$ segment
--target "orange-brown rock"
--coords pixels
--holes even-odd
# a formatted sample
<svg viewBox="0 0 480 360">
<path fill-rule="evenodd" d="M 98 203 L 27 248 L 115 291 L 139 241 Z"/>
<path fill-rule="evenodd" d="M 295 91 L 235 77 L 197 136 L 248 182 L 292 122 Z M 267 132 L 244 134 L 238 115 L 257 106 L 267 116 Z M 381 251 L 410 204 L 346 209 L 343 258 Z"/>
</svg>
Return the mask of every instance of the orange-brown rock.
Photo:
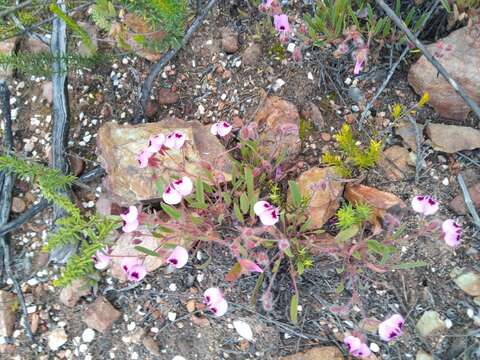
<svg viewBox="0 0 480 360">
<path fill-rule="evenodd" d="M 84 315 L 82 320 L 91 328 L 103 333 L 110 328 L 113 323 L 120 317 L 121 313 L 117 310 L 103 297 L 98 297 L 95 302 L 89 305 L 85 311 Z"/>
<path fill-rule="evenodd" d="M 399 180 L 405 178 L 409 171 L 410 170 L 408 165 L 410 157 L 408 150 L 403 147 L 395 145 L 384 151 L 380 157 L 378 162 L 378 166 L 383 170 L 387 178 L 391 180 Z"/>
<path fill-rule="evenodd" d="M 323 346 L 319 347 L 315 347 L 304 352 L 291 355 L 281 358 L 281 360 L 343 360 L 344 358 L 341 352 L 337 347 L 331 346 Z"/>
<path fill-rule="evenodd" d="M 297 183 L 302 196 L 310 197 L 308 212 L 312 228 L 319 228 L 324 225 L 327 220 L 334 215 L 340 205 L 340 201 L 344 187 L 343 183 L 341 183 L 333 168 L 317 168 L 315 167 L 308 170 L 300 175 L 297 180 Z"/>
</svg>

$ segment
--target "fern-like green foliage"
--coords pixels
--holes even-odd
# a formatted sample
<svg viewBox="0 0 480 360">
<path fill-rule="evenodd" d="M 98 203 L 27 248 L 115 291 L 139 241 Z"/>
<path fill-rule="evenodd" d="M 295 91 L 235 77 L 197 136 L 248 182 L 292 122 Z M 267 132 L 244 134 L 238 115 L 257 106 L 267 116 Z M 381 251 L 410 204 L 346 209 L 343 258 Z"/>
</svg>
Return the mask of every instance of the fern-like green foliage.
<svg viewBox="0 0 480 360">
<path fill-rule="evenodd" d="M 338 142 L 339 148 L 339 154 L 335 155 L 329 152 L 327 152 L 322 155 L 322 161 L 327 165 L 335 167 L 338 174 L 343 177 L 350 177 L 352 174 L 352 170 L 356 168 L 361 169 L 368 169 L 373 167 L 377 162 L 380 155 L 382 144 L 380 141 L 371 140 L 369 146 L 365 149 L 359 146 L 353 136 L 350 126 L 346 123 L 345 123 L 338 134 L 334 135 L 334 139 Z"/>
<path fill-rule="evenodd" d="M 70 244 L 80 244 L 79 251 L 68 260 L 60 278 L 54 282 L 59 286 L 65 286 L 75 279 L 86 276 L 95 272 L 93 265 L 92 255 L 107 245 L 108 235 L 119 226 L 119 222 L 116 218 L 101 216 L 97 214 L 86 216 L 82 215 L 79 208 L 67 197 L 60 193 L 73 183 L 76 178 L 72 175 L 64 175 L 56 169 L 45 167 L 39 164 L 4 155 L 0 157 L 0 171 L 16 174 L 19 178 L 38 185 L 43 197 L 65 210 L 69 215 L 56 221 L 57 229 L 49 238 L 43 250 L 48 251 Z"/>
<path fill-rule="evenodd" d="M 337 227 L 341 230 L 345 230 L 355 225 L 359 225 L 366 221 L 371 217 L 372 213 L 372 209 L 366 204 L 359 203 L 354 207 L 350 204 L 345 204 L 339 209 L 338 209 L 336 214 L 337 218 Z"/>
<path fill-rule="evenodd" d="M 97 0 L 95 5 L 92 7 L 92 11 L 91 15 L 94 22 L 100 29 L 105 31 L 109 31 L 112 25 L 112 22 L 117 16 L 115 8 L 112 2 L 107 0 Z"/>
<path fill-rule="evenodd" d="M 11 55 L 0 54 L 0 68 L 10 68 L 21 73 L 30 75 L 50 77 L 53 73 L 51 65 L 54 59 L 58 58 L 47 52 L 35 53 L 37 54 L 25 53 L 19 53 Z M 108 55 L 97 53 L 92 56 L 83 56 L 76 54 L 70 54 L 61 57 L 64 62 L 69 70 L 92 67 L 97 64 L 111 60 L 110 56 Z"/>
</svg>

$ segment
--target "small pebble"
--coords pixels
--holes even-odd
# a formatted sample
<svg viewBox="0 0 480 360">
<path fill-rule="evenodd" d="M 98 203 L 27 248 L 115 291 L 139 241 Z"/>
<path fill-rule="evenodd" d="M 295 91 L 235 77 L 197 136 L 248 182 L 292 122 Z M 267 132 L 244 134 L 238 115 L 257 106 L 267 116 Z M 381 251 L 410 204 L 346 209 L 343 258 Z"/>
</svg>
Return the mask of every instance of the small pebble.
<svg viewBox="0 0 480 360">
<path fill-rule="evenodd" d="M 130 322 L 127 326 L 127 330 L 129 331 L 133 331 L 136 327 L 136 323 L 134 322 Z"/>
<path fill-rule="evenodd" d="M 89 343 L 93 341 L 95 337 L 95 332 L 94 330 L 90 328 L 86 328 L 83 332 L 82 335 L 82 339 L 84 342 Z"/>
<path fill-rule="evenodd" d="M 169 312 L 167 316 L 170 321 L 173 322 L 176 320 L 177 314 L 174 312 Z"/>
</svg>

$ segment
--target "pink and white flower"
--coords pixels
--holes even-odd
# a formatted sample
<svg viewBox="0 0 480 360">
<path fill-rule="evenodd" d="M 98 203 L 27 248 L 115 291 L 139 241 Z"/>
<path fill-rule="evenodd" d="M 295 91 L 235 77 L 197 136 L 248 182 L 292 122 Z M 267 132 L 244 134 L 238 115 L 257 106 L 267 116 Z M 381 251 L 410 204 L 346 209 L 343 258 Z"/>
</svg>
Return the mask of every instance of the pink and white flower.
<svg viewBox="0 0 480 360">
<path fill-rule="evenodd" d="M 176 130 L 171 133 L 167 136 L 165 141 L 164 144 L 165 147 L 172 149 L 180 150 L 183 146 L 186 140 L 186 136 L 183 132 Z"/>
<path fill-rule="evenodd" d="M 140 168 L 145 168 L 148 166 L 150 158 L 154 155 L 154 154 L 146 150 L 142 150 L 136 157 L 136 159 L 138 163 Z"/>
<path fill-rule="evenodd" d="M 368 48 L 366 47 L 362 47 L 364 48 L 359 49 L 356 51 L 354 53 L 355 62 L 354 75 L 358 75 L 361 72 L 362 68 L 368 57 Z"/>
<path fill-rule="evenodd" d="M 379 325 L 378 331 L 381 339 L 388 342 L 396 339 L 401 336 L 403 332 L 403 328 L 405 321 L 403 317 L 399 314 L 394 314 L 381 323 Z"/>
<path fill-rule="evenodd" d="M 279 32 L 280 38 L 283 41 L 287 39 L 290 31 L 290 27 L 289 23 L 288 16 L 284 14 L 279 14 L 281 15 L 274 15 L 274 25 L 275 29 Z"/>
<path fill-rule="evenodd" d="M 442 224 L 442 232 L 443 238 L 445 242 L 448 246 L 455 247 L 457 247 L 461 242 L 462 229 L 459 224 L 452 219 L 446 219 Z"/>
<path fill-rule="evenodd" d="M 123 214 L 120 214 L 120 218 L 121 217 L 123 221 L 123 225 L 122 230 L 127 233 L 132 232 L 138 228 L 139 224 L 138 215 L 139 217 L 138 209 L 134 206 L 130 206 L 127 212 Z"/>
<path fill-rule="evenodd" d="M 216 288 L 211 288 L 207 289 L 204 293 L 204 302 L 209 310 L 217 316 L 222 316 L 227 312 L 228 308 L 228 304 L 223 295 L 220 289 L 215 287 Z"/>
<path fill-rule="evenodd" d="M 188 261 L 189 258 L 188 251 L 184 248 L 180 246 L 176 246 L 175 248 L 168 257 L 167 256 L 166 262 L 170 264 L 176 268 L 179 269 L 185 266 Z"/>
<path fill-rule="evenodd" d="M 419 196 L 415 196 L 412 200 L 411 205 L 413 210 L 426 216 L 435 214 L 439 209 L 439 202 L 435 200 L 430 196 L 426 195 L 421 195 Z"/>
<path fill-rule="evenodd" d="M 358 338 L 354 336 L 346 336 L 344 339 L 344 343 L 346 344 L 349 351 L 351 355 L 362 358 L 364 358 L 368 357 L 371 353 L 371 351 L 369 347 Z"/>
<path fill-rule="evenodd" d="M 110 265 L 111 258 L 108 254 L 110 249 L 106 248 L 105 249 L 99 250 L 92 257 L 93 262 L 94 260 L 94 267 L 99 270 L 103 270 L 108 267 L 109 263 Z"/>
<path fill-rule="evenodd" d="M 122 260 L 121 265 L 122 269 L 126 274 L 129 281 L 139 282 L 146 276 L 147 272 L 145 266 L 141 264 L 137 258 L 133 257 L 127 257 Z"/>
<path fill-rule="evenodd" d="M 270 226 L 276 224 L 279 220 L 279 209 L 273 206 L 266 201 L 258 201 L 254 206 L 254 210 L 255 214 L 259 217 L 263 225 Z"/>
<path fill-rule="evenodd" d="M 252 272 L 263 273 L 263 269 L 259 267 L 256 263 L 248 259 L 240 259 L 239 262 L 241 266 L 242 270 L 242 271 L 246 271 L 250 273 Z"/>
<path fill-rule="evenodd" d="M 216 123 L 215 123 L 211 126 L 210 131 L 212 135 L 217 136 L 223 137 L 229 134 L 231 131 L 233 127 L 228 122 L 224 121 L 220 121 Z"/>
<path fill-rule="evenodd" d="M 145 151 L 149 152 L 153 154 L 154 154 L 161 151 L 164 144 L 166 140 L 165 136 L 163 134 L 159 134 L 157 135 L 151 136 L 149 139 L 149 144 Z"/>
<path fill-rule="evenodd" d="M 182 178 L 174 181 L 168 185 L 163 194 L 162 197 L 165 202 L 170 205 L 175 205 L 180 203 L 183 197 L 190 195 L 193 191 L 193 184 L 189 177 L 183 177 Z"/>
</svg>

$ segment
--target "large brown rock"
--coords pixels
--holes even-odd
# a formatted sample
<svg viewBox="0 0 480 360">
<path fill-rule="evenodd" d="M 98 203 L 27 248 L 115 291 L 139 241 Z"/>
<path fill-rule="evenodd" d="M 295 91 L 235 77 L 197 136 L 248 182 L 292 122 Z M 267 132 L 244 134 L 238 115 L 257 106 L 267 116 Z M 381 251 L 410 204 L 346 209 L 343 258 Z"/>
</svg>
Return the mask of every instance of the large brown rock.
<svg viewBox="0 0 480 360">
<path fill-rule="evenodd" d="M 469 28 L 465 27 L 453 32 L 448 36 L 426 47 L 446 69 L 454 80 L 459 84 L 474 101 L 480 104 L 480 30 L 474 27 Z M 465 119 L 471 109 L 442 76 L 438 75 L 438 71 L 423 55 L 411 68 L 408 75 L 408 82 L 420 96 L 426 91 L 430 94 L 430 103 L 440 115 L 448 118 L 460 120 Z"/>
<path fill-rule="evenodd" d="M 319 347 L 315 347 L 304 352 L 291 355 L 281 358 L 281 360 L 343 360 L 344 358 L 341 352 L 337 347 L 331 346 L 323 346 Z"/>
<path fill-rule="evenodd" d="M 344 187 L 343 183 L 338 181 L 338 176 L 333 168 L 317 168 L 316 167 L 308 170 L 300 175 L 297 181 L 298 186 L 302 196 L 310 197 L 310 201 L 308 206 L 309 216 L 312 228 L 319 228 L 324 225 L 327 220 L 334 215 L 340 204 L 341 197 Z"/>
<path fill-rule="evenodd" d="M 237 52 L 239 48 L 238 35 L 239 34 L 232 29 L 226 27 L 221 29 L 221 46 L 224 51 L 228 54 L 232 54 Z"/>
<path fill-rule="evenodd" d="M 431 123 L 427 125 L 427 136 L 431 139 L 433 147 L 436 150 L 448 153 L 453 153 L 464 150 L 472 150 L 480 147 L 480 130 L 469 127 Z"/>
<path fill-rule="evenodd" d="M 16 314 L 18 307 L 18 302 L 15 294 L 4 290 L 0 290 L 0 336 L 5 337 L 9 337 L 13 335 L 15 324 L 16 318 Z"/>
<path fill-rule="evenodd" d="M 91 328 L 103 333 L 111 327 L 113 323 L 120 317 L 121 313 L 117 310 L 103 297 L 98 297 L 95 302 L 88 306 L 85 312 L 83 317 L 83 321 Z"/>
<path fill-rule="evenodd" d="M 74 307 L 77 303 L 81 297 L 86 296 L 90 294 L 90 287 L 85 279 L 81 278 L 80 279 L 76 279 L 72 281 L 69 285 L 63 288 L 62 289 L 59 296 L 60 302 L 69 307 Z"/>
<path fill-rule="evenodd" d="M 300 116 L 297 107 L 292 103 L 276 96 L 268 97 L 262 106 L 257 113 L 254 120 L 258 126 L 260 131 L 259 140 L 261 145 L 260 147 L 262 154 L 268 158 L 279 158 L 282 154 L 288 157 L 295 156 L 300 150 L 300 138 L 299 134 Z"/>
<path fill-rule="evenodd" d="M 465 215 L 467 212 L 467 210 L 463 194 L 458 195 L 451 201 L 450 206 L 457 214 L 461 215 Z M 468 188 L 469 193 L 475 207 L 480 208 L 480 178 L 478 183 Z"/>
<path fill-rule="evenodd" d="M 408 163 L 409 163 L 410 155 L 407 149 L 397 145 L 394 145 L 384 151 L 380 157 L 378 162 L 378 166 L 384 171 L 386 177 L 391 180 L 399 180 L 404 178 L 408 174 L 409 170 Z"/>
<path fill-rule="evenodd" d="M 99 160 L 108 174 L 104 180 L 106 189 L 118 204 L 125 206 L 144 201 L 152 201 L 160 199 L 156 186 L 157 180 L 160 176 L 167 180 L 169 175 L 179 175 L 179 164 L 184 160 L 181 151 L 169 150 L 169 156 L 157 156 L 158 166 L 154 167 L 140 168 L 136 159 L 137 154 L 146 147 L 150 136 L 162 133 L 167 135 L 174 129 L 184 132 L 187 138 L 187 143 L 184 147 L 186 162 L 186 170 L 191 174 L 205 174 L 205 162 L 210 165 L 215 177 L 230 181 L 231 161 L 223 146 L 215 136 L 211 135 L 208 126 L 204 126 L 197 122 L 187 122 L 177 119 L 169 119 L 156 123 L 136 125 L 119 125 L 115 123 L 107 123 L 99 129 L 97 141 Z"/>
</svg>

